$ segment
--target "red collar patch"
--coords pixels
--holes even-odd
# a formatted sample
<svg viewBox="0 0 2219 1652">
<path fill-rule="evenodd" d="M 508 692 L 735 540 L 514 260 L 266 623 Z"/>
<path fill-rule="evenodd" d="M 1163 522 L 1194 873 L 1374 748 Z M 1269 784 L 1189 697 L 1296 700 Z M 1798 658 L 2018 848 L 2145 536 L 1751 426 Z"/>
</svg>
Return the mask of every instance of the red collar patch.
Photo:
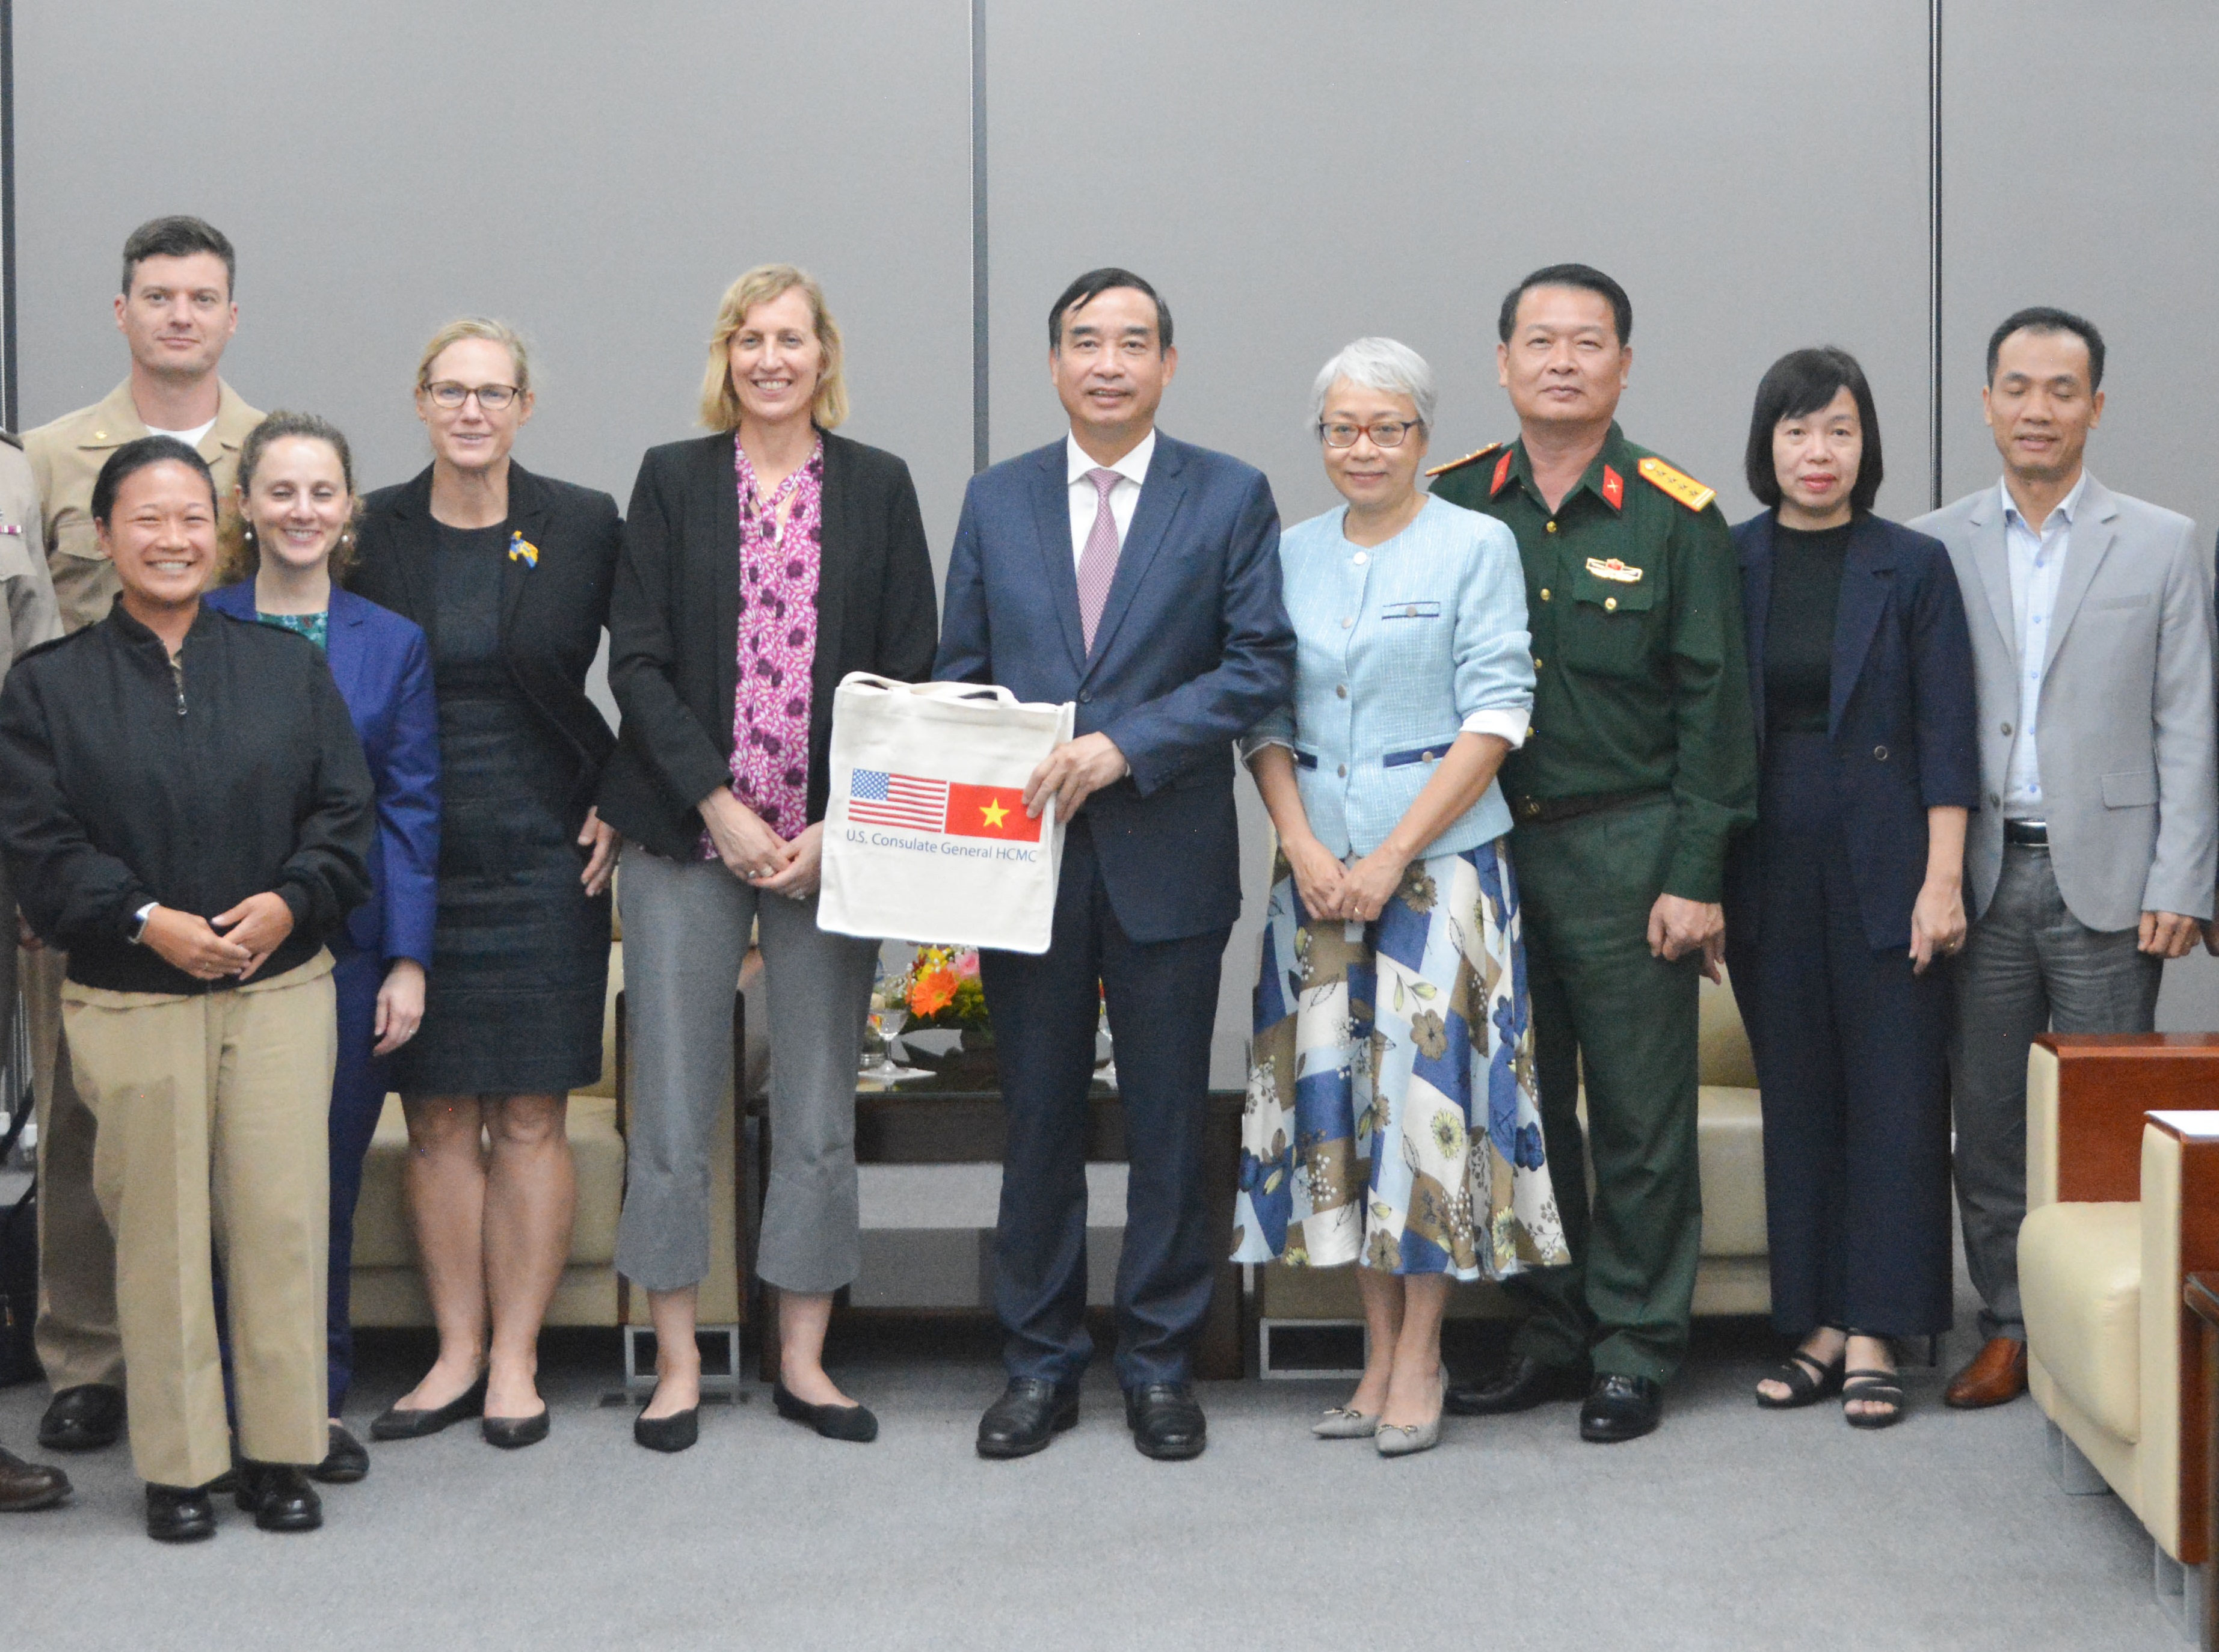
<svg viewBox="0 0 2219 1652">
<path fill-rule="evenodd" d="M 1499 494 L 1507 483 L 1510 475 L 1512 458 L 1511 451 L 1506 449 L 1498 461 L 1490 482 L 1490 497 Z"/>
<path fill-rule="evenodd" d="M 1607 463 L 1603 469 L 1601 491 L 1605 499 L 1614 511 L 1622 509 L 1625 488 L 1622 476 Z"/>
</svg>

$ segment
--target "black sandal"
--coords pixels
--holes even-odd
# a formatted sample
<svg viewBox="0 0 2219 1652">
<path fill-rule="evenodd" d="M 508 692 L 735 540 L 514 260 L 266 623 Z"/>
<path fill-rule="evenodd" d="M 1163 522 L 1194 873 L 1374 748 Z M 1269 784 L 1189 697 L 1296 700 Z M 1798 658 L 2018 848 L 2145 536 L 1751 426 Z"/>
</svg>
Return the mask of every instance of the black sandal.
<svg viewBox="0 0 2219 1652">
<path fill-rule="evenodd" d="M 1774 1399 L 1759 1389 L 1755 1395 L 1760 1407 L 1773 1409 L 1799 1408 L 1812 1405 L 1839 1390 L 1843 1379 L 1847 1344 L 1831 1363 L 1822 1363 L 1816 1356 L 1799 1347 L 1762 1381 L 1777 1382 L 1790 1390 L 1787 1398 Z"/>
<path fill-rule="evenodd" d="M 1865 1431 L 1886 1428 L 1900 1421 L 1905 1413 L 1905 1398 L 1896 1371 L 1857 1370 L 1846 1372 L 1841 1392 L 1844 1407 L 1844 1419 L 1849 1426 Z M 1886 1406 L 1889 1409 L 1880 1413 L 1850 1413 L 1846 1407 L 1855 1400 Z"/>
</svg>

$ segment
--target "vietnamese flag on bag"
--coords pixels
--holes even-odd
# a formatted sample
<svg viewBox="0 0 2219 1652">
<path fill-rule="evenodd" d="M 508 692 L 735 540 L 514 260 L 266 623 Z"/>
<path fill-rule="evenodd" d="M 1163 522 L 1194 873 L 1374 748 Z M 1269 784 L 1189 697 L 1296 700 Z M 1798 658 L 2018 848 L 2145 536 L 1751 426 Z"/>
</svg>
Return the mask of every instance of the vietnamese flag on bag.
<svg viewBox="0 0 2219 1652">
<path fill-rule="evenodd" d="M 1037 842 L 1041 836 L 1041 819 L 1027 816 L 1021 787 L 998 788 L 950 782 L 948 787 L 945 831 L 949 835 Z"/>
</svg>

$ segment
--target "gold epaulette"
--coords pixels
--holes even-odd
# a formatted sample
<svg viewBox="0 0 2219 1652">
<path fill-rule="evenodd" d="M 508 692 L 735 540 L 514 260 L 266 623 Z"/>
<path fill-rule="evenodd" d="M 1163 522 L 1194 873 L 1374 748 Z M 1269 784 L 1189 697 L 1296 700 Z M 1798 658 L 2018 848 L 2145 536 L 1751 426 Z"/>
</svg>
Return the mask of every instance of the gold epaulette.
<svg viewBox="0 0 2219 1652">
<path fill-rule="evenodd" d="M 1459 458 L 1427 469 L 1424 474 L 1429 478 L 1437 477 L 1490 456 L 1501 450 L 1504 444 L 1500 441 L 1493 442 Z"/>
<path fill-rule="evenodd" d="M 1637 467 L 1639 475 L 1691 511 L 1700 512 L 1715 499 L 1715 489 L 1700 482 L 1656 456 L 1650 456 L 1641 458 Z"/>
</svg>

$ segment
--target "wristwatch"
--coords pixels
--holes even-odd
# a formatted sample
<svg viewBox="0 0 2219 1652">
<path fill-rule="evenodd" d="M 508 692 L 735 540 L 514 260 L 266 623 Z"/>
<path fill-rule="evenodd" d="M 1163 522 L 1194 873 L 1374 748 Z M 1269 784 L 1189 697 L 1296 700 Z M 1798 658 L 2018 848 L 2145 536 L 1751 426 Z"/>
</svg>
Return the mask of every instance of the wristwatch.
<svg viewBox="0 0 2219 1652">
<path fill-rule="evenodd" d="M 143 944 L 146 927 L 158 902 L 149 901 L 134 913 L 127 935 L 127 940 L 134 946 Z"/>
</svg>

